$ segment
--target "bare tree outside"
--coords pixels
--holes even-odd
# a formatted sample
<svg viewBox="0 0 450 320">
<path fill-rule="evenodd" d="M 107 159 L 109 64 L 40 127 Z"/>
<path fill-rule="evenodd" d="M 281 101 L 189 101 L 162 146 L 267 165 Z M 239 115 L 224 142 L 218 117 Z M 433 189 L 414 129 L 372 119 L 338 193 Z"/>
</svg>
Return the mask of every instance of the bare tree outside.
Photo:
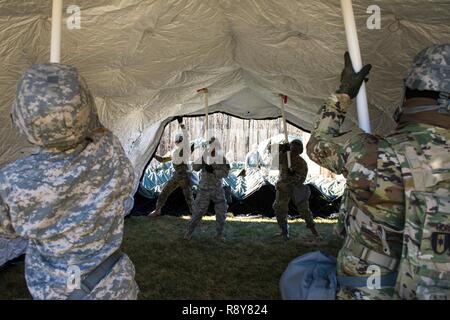
<svg viewBox="0 0 450 320">
<path fill-rule="evenodd" d="M 228 160 L 232 162 L 243 162 L 248 152 L 254 150 L 258 144 L 265 140 L 281 133 L 282 124 L 281 123 L 281 118 L 270 120 L 246 120 L 220 113 L 209 114 L 209 127 L 211 131 L 224 133 L 216 136 L 223 148 L 224 154 L 228 155 Z M 176 134 L 181 131 L 177 121 L 172 121 L 165 129 L 157 150 L 157 154 L 163 155 L 169 152 L 173 147 Z M 205 117 L 185 117 L 183 120 L 189 133 L 191 140 L 203 137 L 205 122 Z M 302 156 L 308 163 L 310 174 L 314 176 L 319 175 L 326 177 L 335 178 L 334 174 L 312 162 L 304 152 Z M 288 124 L 288 130 L 289 134 L 298 136 L 302 139 L 305 146 L 309 140 L 310 134 L 294 126 Z"/>
</svg>

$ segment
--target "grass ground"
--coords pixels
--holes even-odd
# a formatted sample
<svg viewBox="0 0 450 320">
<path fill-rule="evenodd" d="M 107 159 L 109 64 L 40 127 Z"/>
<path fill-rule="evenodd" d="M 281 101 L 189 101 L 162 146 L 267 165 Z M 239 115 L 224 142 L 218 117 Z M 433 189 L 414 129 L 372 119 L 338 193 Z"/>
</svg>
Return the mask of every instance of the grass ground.
<svg viewBox="0 0 450 320">
<path fill-rule="evenodd" d="M 158 219 L 151 220 L 145 217 L 133 217 L 126 219 L 123 251 L 129 255 L 136 267 L 136 280 L 141 288 L 139 299 L 279 299 L 278 281 L 281 275 L 289 262 L 296 257 L 310 251 L 321 250 L 335 256 L 341 243 L 331 233 L 334 221 L 321 219 L 317 219 L 318 229 L 324 236 L 324 241 L 318 242 L 314 239 L 306 228 L 303 220 L 290 220 L 291 232 L 291 240 L 286 242 L 276 235 L 279 231 L 275 219 L 241 218 L 231 218 L 227 220 L 226 241 L 222 243 L 214 239 L 215 231 L 214 217 L 206 217 L 190 242 L 182 240 L 187 218 L 164 216 Z M 30 299 L 23 275 L 23 262 L 0 271 L 0 299 Z"/>
</svg>

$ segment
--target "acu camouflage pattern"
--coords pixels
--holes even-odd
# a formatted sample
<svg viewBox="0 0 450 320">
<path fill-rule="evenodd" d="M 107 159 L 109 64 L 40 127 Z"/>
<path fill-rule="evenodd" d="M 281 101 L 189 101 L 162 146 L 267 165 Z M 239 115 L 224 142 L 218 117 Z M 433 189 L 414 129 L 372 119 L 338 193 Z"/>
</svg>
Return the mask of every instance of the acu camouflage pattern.
<svg viewBox="0 0 450 320">
<path fill-rule="evenodd" d="M 69 277 L 69 267 L 79 267 L 82 279 L 112 254 L 119 249 L 122 241 L 125 206 L 133 190 L 134 171 L 118 139 L 110 132 L 102 128 L 90 131 L 89 125 L 78 123 L 82 119 L 89 122 L 94 105 L 87 106 L 79 102 L 77 111 L 76 101 L 84 100 L 72 96 L 79 90 L 74 83 L 73 87 L 60 89 L 70 98 L 56 97 L 51 89 L 47 100 L 44 92 L 40 92 L 38 101 L 27 97 L 14 104 L 15 123 L 37 144 L 47 146 L 39 152 L 0 169 L 0 236 L 14 237 L 18 235 L 29 240 L 25 264 L 25 274 L 28 287 L 34 299 L 66 299 L 72 291 L 67 285 Z M 138 290 L 134 277 L 135 273 L 133 265 L 127 256 L 123 255 L 110 272 L 89 295 L 88 299 L 136 299 Z M 34 66 L 25 74 L 25 79 L 36 70 L 43 73 L 38 75 L 44 78 L 47 67 L 50 75 L 58 74 L 59 79 L 80 79 L 72 67 L 57 65 Z M 51 117 L 53 110 L 75 126 L 67 128 L 57 123 L 58 117 Z M 19 92 L 35 92 L 28 81 L 21 80 L 26 89 L 19 87 Z M 73 105 L 58 107 L 52 104 L 72 101 Z M 74 128 L 80 129 L 83 134 L 75 134 Z M 35 125 L 41 126 L 38 131 L 33 129 Z M 43 83 L 37 81 L 38 87 Z M 75 146 L 67 148 L 76 142 Z"/>
<path fill-rule="evenodd" d="M 26 136 L 30 143 L 41 146 L 50 147 L 67 148 L 81 143 L 88 135 L 90 130 L 99 125 L 94 102 L 85 82 L 74 67 L 60 64 L 44 64 L 40 65 L 34 65 L 24 73 L 19 82 L 12 110 L 13 121 L 22 134 Z"/>
<path fill-rule="evenodd" d="M 347 180 L 347 186 L 341 206 L 339 221 L 335 231 L 340 235 L 371 250 L 384 254 L 383 248 L 389 246 L 389 256 L 396 259 L 400 258 L 402 246 L 401 232 L 404 225 L 404 191 L 399 164 L 395 153 L 388 142 L 380 137 L 361 132 L 354 134 L 342 144 L 338 139 L 342 136 L 341 127 L 345 119 L 346 111 L 352 101 L 333 94 L 319 112 L 319 116 L 307 147 L 308 156 L 315 162 L 337 174 L 343 174 Z M 366 277 L 370 275 L 368 268 L 376 263 L 366 261 L 357 256 L 350 250 L 344 246 L 338 254 L 337 273 L 343 276 L 357 276 Z M 368 288 L 341 288 L 337 295 L 337 299 L 392 299 L 394 295 L 394 287 L 385 287 L 379 290 L 372 290 Z M 355 217 L 349 214 L 354 205 L 365 214 L 366 219 L 362 221 L 356 221 Z M 386 230 L 386 240 L 384 243 L 378 233 L 379 228 Z M 391 270 L 379 265 L 382 275 L 390 274 Z"/>
<path fill-rule="evenodd" d="M 406 200 L 406 216 L 402 256 L 396 290 L 401 299 L 450 299 L 450 130 L 438 127 L 421 124 L 408 124 L 393 135 L 387 138 L 394 148 L 399 159 L 405 188 Z"/>
<path fill-rule="evenodd" d="M 308 167 L 306 161 L 300 156 L 291 156 L 291 169 L 293 173 L 289 173 L 287 157 L 287 153 L 280 153 L 279 157 L 280 175 L 276 185 L 276 198 L 273 206 L 278 223 L 283 233 L 284 234 L 288 234 L 288 221 L 289 201 L 292 199 L 299 212 L 305 220 L 308 228 L 312 228 L 315 224 L 313 219 L 313 215 L 309 207 L 309 197 L 310 191 L 308 187 L 302 188 L 302 192 L 305 193 L 304 197 L 298 201 L 294 194 L 295 191 L 299 191 L 307 177 L 308 171 Z"/>
<path fill-rule="evenodd" d="M 450 44 L 446 44 L 442 45 L 435 45 L 422 50 L 415 58 L 412 68 L 405 81 L 405 86 L 414 90 L 426 90 L 438 92 L 450 92 Z"/>
<path fill-rule="evenodd" d="M 222 179 L 228 175 L 230 168 L 225 157 L 222 156 L 220 160 L 210 165 L 213 167 L 213 173 L 207 172 L 204 168 L 204 164 L 194 164 L 193 169 L 197 171 L 201 170 L 201 175 L 196 198 L 194 202 L 194 209 L 192 217 L 188 224 L 187 232 L 190 236 L 194 231 L 196 227 L 200 222 L 202 218 L 207 212 L 211 200 L 214 204 L 214 208 L 216 217 L 216 230 L 218 235 L 223 235 L 226 218 L 226 215 L 228 207 L 225 192 L 222 183 Z"/>
<path fill-rule="evenodd" d="M 183 174 L 179 174 L 178 175 L 176 171 L 172 177 L 165 186 L 158 197 L 156 205 L 155 210 L 159 210 L 163 208 L 169 197 L 177 188 L 181 188 L 186 202 L 188 206 L 190 212 L 192 215 L 194 211 L 193 208 L 193 202 L 194 202 L 193 198 L 191 185 L 190 178 L 186 172 Z"/>
<path fill-rule="evenodd" d="M 174 169 L 174 173 L 172 177 L 164 187 L 159 196 L 157 201 L 155 210 L 159 210 L 163 208 L 169 196 L 179 187 L 181 188 L 185 199 L 191 214 L 193 214 L 193 199 L 191 181 L 190 177 L 191 173 L 189 166 L 189 157 L 190 152 L 186 152 L 187 157 L 186 158 L 184 150 L 190 151 L 189 144 L 185 143 L 177 144 L 170 157 L 160 157 L 160 161 L 163 162 L 172 161 Z M 182 136 L 187 137 L 187 131 Z M 183 139 L 185 142 L 187 139 Z"/>
</svg>

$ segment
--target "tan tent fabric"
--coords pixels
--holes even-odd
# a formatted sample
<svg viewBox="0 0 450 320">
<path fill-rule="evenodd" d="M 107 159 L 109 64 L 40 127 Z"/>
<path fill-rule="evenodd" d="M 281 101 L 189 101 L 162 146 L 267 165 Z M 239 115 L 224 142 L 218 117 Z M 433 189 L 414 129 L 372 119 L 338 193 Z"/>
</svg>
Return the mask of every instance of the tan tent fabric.
<svg viewBox="0 0 450 320">
<path fill-rule="evenodd" d="M 65 0 L 65 6 L 78 5 L 81 9 L 81 30 L 69 30 L 63 26 L 62 62 L 78 67 L 88 82 L 95 96 L 102 122 L 117 134 L 136 167 L 136 172 L 140 173 L 153 152 L 165 124 L 175 115 L 202 113 L 204 100 L 195 91 L 200 88 L 209 87 L 211 112 L 222 111 L 248 118 L 264 118 L 280 116 L 278 92 L 290 96 L 287 108 L 288 121 L 310 131 L 315 113 L 329 93 L 336 89 L 342 65 L 346 42 L 339 1 L 323 0 L 71 0 Z M 450 42 L 450 1 L 401 0 L 353 1 L 364 61 L 374 65 L 368 91 L 373 131 L 385 132 L 393 127 L 391 115 L 401 97 L 402 80 L 413 57 L 420 49 L 433 43 Z M 0 165 L 30 152 L 28 145 L 11 127 L 9 112 L 18 78 L 23 71 L 33 63 L 49 62 L 51 0 L 0 0 Z M 378 4 L 382 10 L 382 30 L 367 30 L 367 6 Z M 355 124 L 355 108 L 350 111 L 348 128 Z"/>
</svg>

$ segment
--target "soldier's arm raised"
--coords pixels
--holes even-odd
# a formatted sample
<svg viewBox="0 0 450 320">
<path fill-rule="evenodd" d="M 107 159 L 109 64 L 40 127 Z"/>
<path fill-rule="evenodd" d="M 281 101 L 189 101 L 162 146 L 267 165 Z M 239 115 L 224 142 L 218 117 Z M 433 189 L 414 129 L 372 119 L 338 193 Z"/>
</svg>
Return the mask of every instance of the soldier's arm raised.
<svg viewBox="0 0 450 320">
<path fill-rule="evenodd" d="M 369 73 L 372 67 L 370 64 L 364 66 L 359 72 L 355 72 L 351 60 L 350 55 L 347 51 L 344 57 L 345 65 L 341 75 L 340 85 L 336 93 L 331 96 L 320 110 L 319 115 L 307 147 L 307 152 L 309 157 L 320 165 L 338 174 L 345 173 L 345 166 L 350 151 L 347 145 L 348 141 L 342 145 L 332 140 L 341 135 L 341 127 L 345 119 L 346 113 L 352 99 L 356 97 L 364 81 L 367 81 Z M 354 130 L 351 135 L 355 138 L 357 132 Z"/>
<path fill-rule="evenodd" d="M 343 102 L 340 101 L 340 95 L 336 95 L 327 101 L 326 107 L 322 108 L 319 114 L 319 118 L 309 140 L 307 147 L 307 153 L 310 158 L 321 166 L 337 174 L 343 174 L 347 181 L 347 187 L 358 193 L 358 197 L 362 199 L 368 199 L 373 191 L 376 184 L 375 178 L 378 154 L 378 138 L 373 135 L 365 133 L 358 129 L 351 131 L 351 137 L 346 140 L 342 143 L 335 142 L 335 138 L 340 135 L 340 128 L 345 118 L 346 107 L 345 96 Z"/>
<path fill-rule="evenodd" d="M 335 141 L 341 134 L 341 127 L 344 121 L 348 106 L 352 103 L 350 99 L 346 94 L 333 94 L 326 102 L 324 106 L 319 110 L 318 117 L 315 124 L 314 129 L 311 133 L 311 137 L 306 147 L 308 156 L 315 162 L 333 172 L 339 174 L 343 173 L 346 160 L 346 151 L 345 144 L 341 144 Z"/>
</svg>

